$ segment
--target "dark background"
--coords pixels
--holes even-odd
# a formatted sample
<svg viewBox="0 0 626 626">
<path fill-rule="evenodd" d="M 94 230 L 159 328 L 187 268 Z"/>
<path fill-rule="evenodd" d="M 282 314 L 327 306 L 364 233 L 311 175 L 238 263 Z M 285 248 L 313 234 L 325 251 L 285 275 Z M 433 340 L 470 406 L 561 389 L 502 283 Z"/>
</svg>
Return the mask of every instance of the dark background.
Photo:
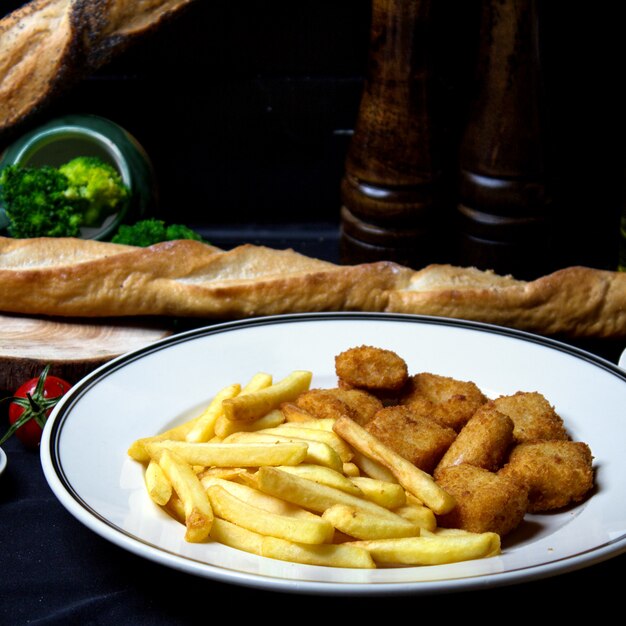
<svg viewBox="0 0 626 626">
<path fill-rule="evenodd" d="M 295 2 L 284 0 L 239 2 L 196 2 L 155 34 L 143 40 L 95 74 L 81 81 L 45 110 L 38 122 L 66 113 L 96 113 L 117 122 L 137 138 L 153 159 L 160 190 L 160 203 L 153 212 L 168 221 L 183 222 L 203 230 L 217 245 L 263 239 L 279 246 L 283 229 L 301 230 L 303 238 L 336 237 L 340 204 L 339 191 L 347 148 L 356 117 L 367 64 L 370 0 Z M 616 2 L 574 3 L 555 0 L 542 3 L 541 50 L 552 145 L 550 162 L 565 240 L 563 264 L 578 263 L 613 268 L 616 262 L 618 219 L 622 204 L 624 125 L 624 98 L 622 94 L 624 46 Z M 432 7 L 434 93 L 449 172 L 454 173 L 456 150 L 473 84 L 472 73 L 478 34 L 479 0 L 433 0 Z M 2 3 L 5 14 L 22 2 Z"/>
</svg>

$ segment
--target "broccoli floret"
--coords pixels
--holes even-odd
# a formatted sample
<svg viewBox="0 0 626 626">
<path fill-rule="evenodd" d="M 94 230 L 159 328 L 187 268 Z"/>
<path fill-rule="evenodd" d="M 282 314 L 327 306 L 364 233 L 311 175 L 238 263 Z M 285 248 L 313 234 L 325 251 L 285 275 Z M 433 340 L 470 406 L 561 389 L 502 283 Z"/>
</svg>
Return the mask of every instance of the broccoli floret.
<svg viewBox="0 0 626 626">
<path fill-rule="evenodd" d="M 81 201 L 83 205 L 83 226 L 97 226 L 109 215 L 120 209 L 129 198 L 129 191 L 117 170 L 97 157 L 80 156 L 60 166 L 59 171 L 67 177 L 69 184 L 65 192 L 67 199 Z"/>
<path fill-rule="evenodd" d="M 68 184 L 67 177 L 52 166 L 29 168 L 16 165 L 9 165 L 3 169 L 0 175 L 0 199 L 9 220 L 8 232 L 12 237 L 21 238 L 47 236 L 51 237 L 78 236 L 82 219 L 79 204 L 65 195 Z"/>
<path fill-rule="evenodd" d="M 145 247 L 164 241 L 180 239 L 189 239 L 203 241 L 203 238 L 197 233 L 188 227 L 180 224 L 175 224 L 167 225 L 164 221 L 153 218 L 148 218 L 137 222 L 131 225 L 121 225 L 111 241 L 117 243 L 136 246 Z"/>
</svg>

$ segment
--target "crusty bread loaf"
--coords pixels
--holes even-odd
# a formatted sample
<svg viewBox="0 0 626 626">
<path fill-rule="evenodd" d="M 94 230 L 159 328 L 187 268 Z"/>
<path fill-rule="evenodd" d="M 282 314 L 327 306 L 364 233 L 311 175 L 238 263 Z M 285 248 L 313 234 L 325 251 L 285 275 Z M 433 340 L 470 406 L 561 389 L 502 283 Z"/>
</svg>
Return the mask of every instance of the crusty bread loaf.
<svg viewBox="0 0 626 626">
<path fill-rule="evenodd" d="M 138 248 L 88 240 L 65 238 L 16 239 L 0 238 L 0 310 L 8 312 L 68 316 L 165 315 L 232 318 L 283 313 L 334 310 L 383 310 L 386 302 L 386 294 L 408 270 L 386 262 L 345 267 L 306 257 L 291 250 L 277 250 L 245 244 L 227 252 L 196 241 L 186 240 L 160 243 L 148 248 Z"/>
<path fill-rule="evenodd" d="M 93 72 L 126 48 L 138 38 L 156 29 L 166 20 L 194 1 L 192 0 L 152 0 L 148 2 L 131 2 L 127 0 L 32 0 L 0 20 L 0 135 L 14 128 L 37 113 L 55 97 L 79 79 Z"/>
<path fill-rule="evenodd" d="M 432 265 L 414 273 L 407 284 L 388 293 L 387 311 L 410 313 L 466 319 L 491 323 L 549 335 L 614 338 L 626 336 L 626 273 L 615 272 L 579 266 L 565 268 L 528 282 L 473 268 L 462 268 L 445 265 Z"/>
<path fill-rule="evenodd" d="M 626 274 L 574 266 L 528 282 L 488 271 L 444 265 L 431 265 L 417 271 L 389 262 L 343 266 L 311 258 L 289 250 L 279 250 L 247 244 L 226 251 L 196 241 L 184 240 L 162 243 L 146 248 L 70 238 L 0 239 L 0 312 L 77 317 L 151 316 L 186 316 L 227 319 L 298 312 L 337 311 L 364 311 L 421 314 L 481 321 L 545 334 L 578 337 L 626 337 Z"/>
</svg>

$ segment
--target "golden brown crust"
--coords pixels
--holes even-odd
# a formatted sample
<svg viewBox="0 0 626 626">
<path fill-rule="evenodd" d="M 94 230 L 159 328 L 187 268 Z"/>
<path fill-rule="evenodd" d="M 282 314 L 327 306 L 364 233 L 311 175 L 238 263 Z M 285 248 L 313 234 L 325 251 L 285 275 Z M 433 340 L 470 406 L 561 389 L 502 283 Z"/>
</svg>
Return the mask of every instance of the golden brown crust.
<svg viewBox="0 0 626 626">
<path fill-rule="evenodd" d="M 430 266 L 418 271 L 389 262 L 343 266 L 311 258 L 290 250 L 279 250 L 247 244 L 226 251 L 195 241 L 164 242 L 146 249 L 71 238 L 0 239 L 0 311 L 26 314 L 93 317 L 145 315 L 166 315 L 229 319 L 272 314 L 327 311 L 398 312 L 476 320 L 544 334 L 577 337 L 626 337 L 626 273 L 576 267 L 567 268 L 528 283 L 466 267 Z"/>
<path fill-rule="evenodd" d="M 245 245 L 226 251 L 196 241 L 182 240 L 157 244 L 146 249 L 70 238 L 13 239 L 0 237 L 0 311 L 30 314 L 91 317 L 97 316 L 165 315 L 233 318 L 284 313 L 335 310 L 381 310 L 386 291 L 392 287 L 401 268 L 389 263 L 345 267 L 309 258 L 292 251 Z"/>
<path fill-rule="evenodd" d="M 514 447 L 506 464 L 497 474 L 508 477 L 529 488 L 529 502 L 528 511 L 536 513 L 554 510 L 582 501 L 590 494 L 594 484 L 593 456 L 587 443 L 567 440 L 544 440 L 523 442 Z"/>
<path fill-rule="evenodd" d="M 79 41 L 79 36 L 71 19 L 72 3 L 68 0 L 34 0 L 0 20 L 0 130 L 19 122 L 28 114 L 38 109 L 41 103 L 52 97 L 60 84 L 70 80 Z"/>
<path fill-rule="evenodd" d="M 510 478 L 470 464 L 460 464 L 443 469 L 438 475 L 437 483 L 455 498 L 457 506 L 448 513 L 437 518 L 439 526 L 451 528 L 459 528 L 472 532 L 495 532 L 503 537 L 518 527 L 524 518 L 528 505 L 528 491 L 525 486 Z"/>
<path fill-rule="evenodd" d="M 433 473 L 435 479 L 447 467 L 465 464 L 477 466 L 492 472 L 497 471 L 501 466 L 506 455 L 514 441 L 513 436 L 514 425 L 511 418 L 498 411 L 491 405 L 483 405 L 474 414 L 461 430 L 439 462 Z"/>
<path fill-rule="evenodd" d="M 156 29 L 167 19 L 194 0 L 149 0 L 131 3 L 127 0 L 32 0 L 0 20 L 0 134 L 11 129 L 36 113 L 58 94 L 105 63 L 141 36 Z"/>
<path fill-rule="evenodd" d="M 407 284 L 389 294 L 387 312 L 414 313 L 481 321 L 549 335 L 612 337 L 626 335 L 626 273 L 576 266 L 565 268 L 528 282 L 472 268 L 460 268 L 444 265 L 431 265 L 414 273 Z"/>
</svg>

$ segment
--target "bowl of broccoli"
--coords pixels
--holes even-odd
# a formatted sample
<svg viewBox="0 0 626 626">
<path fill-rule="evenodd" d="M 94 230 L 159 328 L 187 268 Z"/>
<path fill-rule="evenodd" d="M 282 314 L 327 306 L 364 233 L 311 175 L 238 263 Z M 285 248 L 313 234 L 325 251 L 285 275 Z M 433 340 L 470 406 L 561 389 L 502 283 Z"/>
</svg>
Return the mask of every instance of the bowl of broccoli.
<svg viewBox="0 0 626 626">
<path fill-rule="evenodd" d="M 148 210 L 155 208 L 157 198 L 156 185 L 151 164 L 143 149 L 126 131 L 113 122 L 97 116 L 67 116 L 53 121 L 27 134 L 5 150 L 0 160 L 0 233 L 19 238 L 48 236 L 55 237 L 75 237 L 108 240 L 117 232 L 120 225 L 141 219 Z"/>
</svg>

